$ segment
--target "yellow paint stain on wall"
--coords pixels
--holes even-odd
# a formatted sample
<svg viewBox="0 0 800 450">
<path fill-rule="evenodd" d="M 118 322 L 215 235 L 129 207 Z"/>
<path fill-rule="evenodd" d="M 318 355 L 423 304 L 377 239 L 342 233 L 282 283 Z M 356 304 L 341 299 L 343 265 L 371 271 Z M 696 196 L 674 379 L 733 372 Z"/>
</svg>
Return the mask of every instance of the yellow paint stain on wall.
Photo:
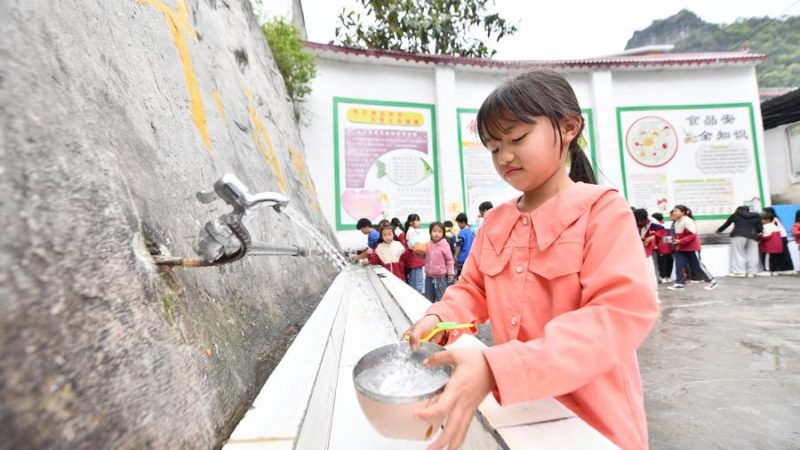
<svg viewBox="0 0 800 450">
<path fill-rule="evenodd" d="M 197 41 L 197 36 L 189 23 L 188 9 L 184 0 L 178 0 L 177 8 L 172 10 L 160 0 L 136 0 L 141 4 L 149 4 L 163 13 L 168 25 L 182 64 L 186 86 L 189 94 L 193 120 L 200 133 L 207 150 L 211 152 L 212 146 L 208 134 L 204 109 L 202 99 L 193 68 L 187 43 L 184 34 Z"/>
<path fill-rule="evenodd" d="M 219 91 L 213 90 L 212 93 L 213 98 L 214 98 L 221 115 L 221 117 L 224 122 L 225 118 L 225 114 L 221 98 L 218 92 Z"/>
<path fill-rule="evenodd" d="M 258 117 L 256 109 L 250 92 L 246 85 L 244 91 L 248 101 L 248 108 L 251 124 L 254 128 L 253 137 L 256 146 L 268 162 L 268 164 L 277 180 L 280 188 L 283 192 L 287 192 L 287 188 L 278 157 L 271 143 L 264 124 Z"/>
<path fill-rule="evenodd" d="M 424 125 L 424 119 L 423 115 L 417 112 L 409 112 L 369 108 L 349 108 L 346 113 L 347 119 L 353 123 L 358 123 L 407 126 L 418 127 Z"/>
<path fill-rule="evenodd" d="M 309 175 L 302 155 L 297 151 L 290 147 L 288 149 L 292 159 L 294 167 L 300 178 L 305 190 L 309 196 L 311 207 L 316 210 L 320 210 L 315 185 Z"/>
</svg>

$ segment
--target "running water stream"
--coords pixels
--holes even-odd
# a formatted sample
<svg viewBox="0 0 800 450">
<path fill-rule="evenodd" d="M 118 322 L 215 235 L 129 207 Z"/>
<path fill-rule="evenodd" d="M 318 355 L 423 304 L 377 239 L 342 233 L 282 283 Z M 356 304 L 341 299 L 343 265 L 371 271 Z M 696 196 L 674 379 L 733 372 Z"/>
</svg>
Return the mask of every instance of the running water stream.
<svg viewBox="0 0 800 450">
<path fill-rule="evenodd" d="M 290 206 L 288 206 L 281 211 L 289 217 L 289 219 L 305 232 L 314 242 L 321 251 L 323 255 L 327 257 L 338 269 L 343 270 L 348 266 L 348 262 L 335 246 L 310 223 L 306 219 L 301 213 Z"/>
</svg>

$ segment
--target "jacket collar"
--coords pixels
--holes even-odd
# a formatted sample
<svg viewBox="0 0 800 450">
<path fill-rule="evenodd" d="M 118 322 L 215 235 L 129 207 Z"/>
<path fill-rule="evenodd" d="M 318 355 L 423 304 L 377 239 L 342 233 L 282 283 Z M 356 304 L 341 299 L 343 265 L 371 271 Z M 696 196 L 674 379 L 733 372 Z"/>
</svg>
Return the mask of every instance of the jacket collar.
<svg viewBox="0 0 800 450">
<path fill-rule="evenodd" d="M 565 230 L 585 213 L 604 193 L 616 190 L 609 187 L 579 183 L 551 198 L 535 210 L 530 213 L 531 221 L 535 231 L 538 249 L 541 251 L 549 247 L 561 234 Z M 515 198 L 492 209 L 486 214 L 485 221 L 481 228 L 486 234 L 493 248 L 498 255 L 502 252 L 514 226 L 522 214 L 516 207 L 519 197 Z"/>
</svg>

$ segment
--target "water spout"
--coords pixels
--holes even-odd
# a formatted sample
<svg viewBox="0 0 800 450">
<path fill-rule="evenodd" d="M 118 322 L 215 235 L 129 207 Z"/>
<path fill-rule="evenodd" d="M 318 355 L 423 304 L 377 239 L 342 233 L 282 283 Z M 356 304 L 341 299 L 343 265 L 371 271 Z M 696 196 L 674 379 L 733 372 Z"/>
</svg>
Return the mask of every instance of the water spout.
<svg viewBox="0 0 800 450">
<path fill-rule="evenodd" d="M 204 204 L 220 199 L 233 207 L 232 211 L 206 223 L 200 232 L 195 250 L 202 258 L 171 257 L 158 255 L 154 256 L 156 264 L 187 267 L 202 267 L 226 264 L 239 260 L 248 254 L 265 255 L 308 256 L 315 253 L 299 246 L 277 246 L 254 242 L 244 223 L 245 219 L 253 215 L 256 208 L 262 205 L 270 206 L 278 213 L 288 206 L 289 200 L 285 195 L 273 192 L 250 194 L 246 186 L 233 174 L 226 174 L 214 183 L 214 190 L 210 192 L 197 192 L 197 199 Z"/>
</svg>

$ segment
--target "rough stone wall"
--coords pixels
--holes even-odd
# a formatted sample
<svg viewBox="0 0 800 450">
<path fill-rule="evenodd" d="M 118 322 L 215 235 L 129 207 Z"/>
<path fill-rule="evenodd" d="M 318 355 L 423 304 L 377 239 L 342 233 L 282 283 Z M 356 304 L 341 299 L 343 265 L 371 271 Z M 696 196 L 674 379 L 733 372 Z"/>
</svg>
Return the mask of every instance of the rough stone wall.
<svg viewBox="0 0 800 450">
<path fill-rule="evenodd" d="M 222 173 L 233 172 L 254 191 L 286 191 L 292 205 L 333 241 L 332 232 L 321 214 L 307 171 L 290 101 L 247 0 L 5 0 L 0 3 L 0 283 L 0 449 L 59 448 L 77 449 L 210 448 L 220 447 L 335 276 L 335 268 L 323 258 L 250 257 L 227 266 L 168 270 L 155 266 L 149 253 L 157 251 L 192 257 L 199 226 L 228 208 L 196 202 L 195 191 L 207 191 Z M 264 208 L 248 225 L 261 242 L 309 244 L 310 240 L 284 216 Z"/>
</svg>

